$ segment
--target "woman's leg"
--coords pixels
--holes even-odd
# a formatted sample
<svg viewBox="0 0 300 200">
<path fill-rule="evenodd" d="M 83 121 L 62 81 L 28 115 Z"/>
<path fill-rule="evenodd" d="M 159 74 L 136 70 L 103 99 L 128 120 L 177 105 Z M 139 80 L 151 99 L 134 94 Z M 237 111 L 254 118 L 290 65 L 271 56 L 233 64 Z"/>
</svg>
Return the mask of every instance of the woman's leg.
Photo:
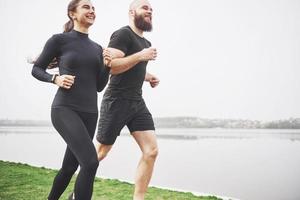
<svg viewBox="0 0 300 200">
<path fill-rule="evenodd" d="M 80 166 L 80 171 L 77 178 L 75 185 L 75 196 L 76 200 L 90 200 L 92 195 L 93 184 L 95 175 L 98 165 L 97 155 L 95 149 L 92 139 L 96 127 L 97 119 L 98 114 L 94 113 L 85 113 L 74 111 L 68 108 L 53 108 L 51 113 L 52 121 L 53 125 L 63 138 L 67 144 L 70 151 L 70 155 L 66 150 L 66 165 L 63 165 L 62 170 L 63 171 L 68 168 L 72 168 L 74 173 L 76 169 L 74 170 L 75 166 L 74 161 L 76 159 Z M 53 199 L 61 195 L 61 191 L 56 190 L 57 185 L 61 184 L 68 185 L 68 181 L 70 180 L 70 177 L 63 174 L 64 177 L 62 179 L 66 182 L 62 183 L 60 182 L 60 178 L 57 179 L 58 183 L 54 182 L 53 189 L 51 192 L 55 194 Z M 73 155 L 75 159 L 72 159 L 72 155 Z M 52 197 L 48 199 L 52 200 Z"/>
<path fill-rule="evenodd" d="M 61 168 L 54 179 L 53 183 L 52 188 L 48 197 L 48 200 L 57 200 L 63 193 L 67 187 L 73 175 L 77 169 L 78 167 L 78 162 L 76 158 L 69 148 L 67 147 L 64 158 L 63 163 Z"/>
</svg>

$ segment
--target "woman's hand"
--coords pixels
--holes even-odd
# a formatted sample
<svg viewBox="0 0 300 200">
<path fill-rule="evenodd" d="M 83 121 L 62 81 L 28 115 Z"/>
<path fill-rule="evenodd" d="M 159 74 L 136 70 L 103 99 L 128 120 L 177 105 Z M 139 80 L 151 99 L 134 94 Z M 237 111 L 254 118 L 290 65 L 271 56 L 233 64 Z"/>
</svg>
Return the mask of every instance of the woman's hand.
<svg viewBox="0 0 300 200">
<path fill-rule="evenodd" d="M 105 66 L 110 67 L 111 67 L 111 62 L 113 58 L 111 51 L 110 51 L 106 48 L 104 48 L 103 51 L 103 61 Z"/>
<path fill-rule="evenodd" d="M 75 76 L 69 75 L 62 75 L 60 76 L 56 76 L 55 80 L 54 81 L 55 84 L 62 88 L 66 89 L 70 89 L 72 85 L 73 85 L 75 80 Z"/>
</svg>

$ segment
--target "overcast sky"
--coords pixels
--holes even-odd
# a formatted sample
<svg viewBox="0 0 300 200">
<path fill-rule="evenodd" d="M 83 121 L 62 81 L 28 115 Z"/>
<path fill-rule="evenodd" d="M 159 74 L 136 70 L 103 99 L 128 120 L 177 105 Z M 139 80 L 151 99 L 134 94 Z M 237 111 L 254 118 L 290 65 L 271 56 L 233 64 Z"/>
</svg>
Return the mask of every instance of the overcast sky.
<svg viewBox="0 0 300 200">
<path fill-rule="evenodd" d="M 148 63 L 148 71 L 157 75 L 161 80 L 161 84 L 153 90 L 148 84 L 144 85 L 144 96 L 148 106 L 154 117 L 173 116 L 194 116 L 206 118 L 224 118 L 270 120 L 284 119 L 292 117 L 300 117 L 300 0 L 177 0 L 173 1 L 161 0 L 152 0 L 154 31 L 145 35 L 159 51 L 158 60 Z M 1 71 L 0 86 L 0 119 L 38 119 L 49 120 L 51 103 L 56 91 L 56 86 L 38 81 L 31 76 L 31 70 L 32 66 L 26 63 L 26 57 L 39 53 L 46 41 L 51 35 L 62 31 L 62 25 L 67 21 L 66 10 L 69 0 L 38 0 L 22 1 L 0 0 L 0 16 L 2 20 L 1 37 L 0 36 L 1 52 L 0 67 Z M 124 0 L 112 0 L 106 1 L 94 0 L 97 15 L 96 22 L 90 30 L 90 38 L 105 47 L 108 43 L 111 32 L 129 23 L 127 12 L 130 1 Z M 99 96 L 99 104 L 102 98 L 102 92 Z"/>
</svg>

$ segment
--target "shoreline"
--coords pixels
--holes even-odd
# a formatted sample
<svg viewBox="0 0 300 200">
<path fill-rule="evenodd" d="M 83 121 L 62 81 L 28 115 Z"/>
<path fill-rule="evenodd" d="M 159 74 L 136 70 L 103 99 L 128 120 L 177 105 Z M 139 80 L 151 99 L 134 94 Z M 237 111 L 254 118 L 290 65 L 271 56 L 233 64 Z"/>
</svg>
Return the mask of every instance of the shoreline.
<svg viewBox="0 0 300 200">
<path fill-rule="evenodd" d="M 213 196 L 219 198 L 223 200 L 242 200 L 234 197 L 231 197 L 220 195 L 208 193 L 205 193 L 193 191 L 181 189 L 169 187 L 167 187 L 156 185 L 149 184 L 149 187 L 153 187 L 161 189 L 174 191 L 177 192 L 191 193 L 196 196 L 201 197 L 206 197 Z M 116 179 L 116 180 L 127 183 L 132 184 L 134 184 L 134 182 L 126 180 L 120 179 Z M 98 176 L 95 177 L 102 178 L 107 180 L 111 179 L 111 178 L 103 176 L 100 177 Z"/>
</svg>

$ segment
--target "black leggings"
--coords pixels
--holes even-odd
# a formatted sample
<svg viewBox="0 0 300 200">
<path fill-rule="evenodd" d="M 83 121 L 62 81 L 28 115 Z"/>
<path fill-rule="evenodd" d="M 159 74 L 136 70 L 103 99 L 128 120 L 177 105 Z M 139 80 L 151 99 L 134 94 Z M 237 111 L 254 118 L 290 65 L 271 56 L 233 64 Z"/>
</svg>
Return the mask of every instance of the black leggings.
<svg viewBox="0 0 300 200">
<path fill-rule="evenodd" d="M 67 144 L 67 147 L 61 169 L 59 171 L 54 180 L 52 188 L 47 200 L 58 200 L 68 185 L 72 177 L 80 164 L 80 171 L 76 180 L 74 191 L 76 200 L 90 200 L 92 195 L 94 178 L 99 164 L 96 151 L 92 141 L 95 131 L 98 114 L 96 113 L 89 113 L 74 111 L 66 107 L 62 107 L 58 108 L 52 108 L 51 115 L 52 122 L 55 128 L 59 133 Z"/>
</svg>

